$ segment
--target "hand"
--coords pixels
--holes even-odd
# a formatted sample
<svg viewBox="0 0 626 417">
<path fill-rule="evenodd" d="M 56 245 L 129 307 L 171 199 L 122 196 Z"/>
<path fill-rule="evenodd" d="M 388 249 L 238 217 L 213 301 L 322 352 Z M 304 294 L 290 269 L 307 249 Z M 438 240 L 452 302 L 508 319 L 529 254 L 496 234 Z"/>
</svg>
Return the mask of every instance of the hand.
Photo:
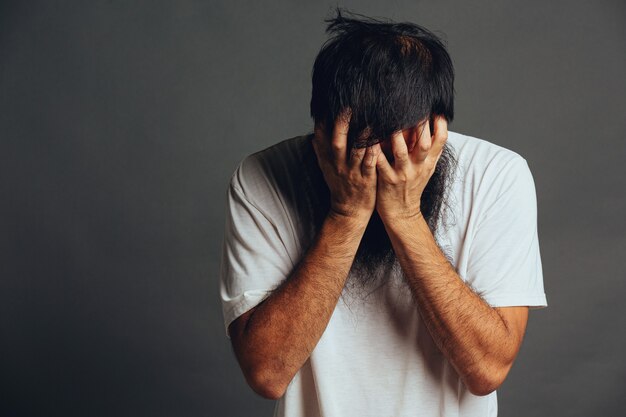
<svg viewBox="0 0 626 417">
<path fill-rule="evenodd" d="M 330 215 L 346 216 L 368 222 L 375 207 L 377 182 L 376 167 L 378 155 L 381 153 L 379 144 L 364 148 L 353 148 L 347 158 L 347 138 L 350 116 L 349 110 L 338 117 L 335 121 L 331 139 L 327 138 L 323 124 L 316 124 L 314 131 L 313 145 L 319 165 L 330 191 Z"/>
<path fill-rule="evenodd" d="M 378 156 L 377 164 L 378 184 L 376 203 L 376 209 L 383 222 L 421 215 L 420 202 L 423 191 L 434 172 L 448 135 L 447 123 L 444 117 L 437 116 L 434 123 L 435 134 L 431 137 L 428 119 L 418 127 L 418 138 L 417 143 L 413 144 L 412 149 L 408 149 L 402 131 L 399 131 L 392 136 L 391 143 L 394 161 L 392 166 L 382 152 Z"/>
</svg>

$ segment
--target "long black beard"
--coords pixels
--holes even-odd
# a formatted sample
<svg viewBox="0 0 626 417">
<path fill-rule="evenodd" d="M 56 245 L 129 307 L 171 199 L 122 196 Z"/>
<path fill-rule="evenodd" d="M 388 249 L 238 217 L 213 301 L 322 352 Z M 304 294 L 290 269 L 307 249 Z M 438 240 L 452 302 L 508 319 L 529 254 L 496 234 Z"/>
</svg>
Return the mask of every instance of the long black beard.
<svg viewBox="0 0 626 417">
<path fill-rule="evenodd" d="M 391 242 L 381 218 L 376 211 L 374 211 L 363 236 L 350 271 L 350 275 L 346 284 L 346 288 L 349 292 L 368 294 L 387 282 L 391 271 L 401 272 Z M 452 149 L 446 145 L 438 162 L 436 169 L 424 190 L 421 199 L 421 212 L 434 236 L 438 228 L 442 226 L 445 221 L 445 212 L 448 207 L 448 193 L 457 162 Z"/>
</svg>

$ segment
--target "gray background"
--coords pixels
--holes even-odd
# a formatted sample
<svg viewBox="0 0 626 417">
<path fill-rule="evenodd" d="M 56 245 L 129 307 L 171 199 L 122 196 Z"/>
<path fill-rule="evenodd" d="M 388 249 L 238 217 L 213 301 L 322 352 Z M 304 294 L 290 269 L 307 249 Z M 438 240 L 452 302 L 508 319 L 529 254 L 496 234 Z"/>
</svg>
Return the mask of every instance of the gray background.
<svg viewBox="0 0 626 417">
<path fill-rule="evenodd" d="M 257 397 L 245 384 L 225 336 L 218 296 L 218 268 L 226 184 L 237 162 L 249 153 L 312 129 L 308 113 L 311 65 L 325 37 L 323 20 L 335 2 L 237 2 L 224 0 L 211 2 L 172 1 L 0 2 L 0 416 L 270 416 L 275 403 Z M 624 221 L 626 180 L 623 166 L 626 156 L 626 7 L 623 1 L 479 1 L 346 1 L 339 4 L 359 13 L 420 23 L 444 36 L 456 67 L 457 115 L 449 130 L 483 138 L 523 154 L 533 173 L 538 193 L 540 241 L 549 309 L 531 312 L 527 336 L 514 368 L 499 392 L 501 416 L 615 416 L 626 408 L 626 380 L 624 318 L 626 225 Z"/>
</svg>

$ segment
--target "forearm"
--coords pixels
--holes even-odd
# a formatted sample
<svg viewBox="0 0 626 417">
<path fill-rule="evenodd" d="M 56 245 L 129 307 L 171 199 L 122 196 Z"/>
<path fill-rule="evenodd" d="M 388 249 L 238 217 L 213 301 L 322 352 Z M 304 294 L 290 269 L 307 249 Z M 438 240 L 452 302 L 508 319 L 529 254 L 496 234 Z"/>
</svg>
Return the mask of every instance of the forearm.
<svg viewBox="0 0 626 417">
<path fill-rule="evenodd" d="M 416 300 L 420 314 L 434 341 L 472 392 L 482 394 L 490 392 L 503 381 L 517 353 L 516 336 L 507 328 L 507 324 L 498 313 L 464 283 L 438 247 L 423 217 L 420 215 L 409 219 L 391 222 L 386 227 L 400 264 Z"/>
<path fill-rule="evenodd" d="M 249 319 L 242 336 L 244 342 L 242 351 L 237 354 L 244 373 L 258 388 L 270 393 L 269 397 L 279 397 L 297 372 L 307 360 L 326 328 L 343 288 L 367 222 L 338 216 L 329 216 L 323 224 L 316 238 L 299 263 L 292 275 L 284 282 L 263 302 L 259 304 Z"/>
</svg>

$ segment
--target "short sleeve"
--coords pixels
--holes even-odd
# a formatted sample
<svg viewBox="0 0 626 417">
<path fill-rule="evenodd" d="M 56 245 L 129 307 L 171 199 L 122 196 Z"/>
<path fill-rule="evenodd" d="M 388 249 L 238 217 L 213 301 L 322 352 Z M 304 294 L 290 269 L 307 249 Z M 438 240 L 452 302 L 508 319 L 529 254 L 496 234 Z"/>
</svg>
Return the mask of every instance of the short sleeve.
<svg viewBox="0 0 626 417">
<path fill-rule="evenodd" d="M 239 167 L 231 180 L 227 193 L 226 218 L 220 270 L 220 294 L 226 334 L 229 338 L 228 327 L 232 321 L 264 300 L 290 273 L 292 265 L 277 229 L 266 212 L 262 210 L 246 196 L 237 179 L 241 173 Z"/>
<path fill-rule="evenodd" d="M 516 306 L 528 306 L 532 308 L 547 307 L 547 302 L 543 285 L 543 277 L 537 226 L 537 206 L 535 186 L 532 175 L 525 159 L 518 156 L 508 162 L 505 166 L 491 181 L 487 191 L 480 197 L 485 199 L 484 209 L 479 215 L 471 243 L 467 271 L 467 279 L 475 290 L 493 307 Z"/>
</svg>

